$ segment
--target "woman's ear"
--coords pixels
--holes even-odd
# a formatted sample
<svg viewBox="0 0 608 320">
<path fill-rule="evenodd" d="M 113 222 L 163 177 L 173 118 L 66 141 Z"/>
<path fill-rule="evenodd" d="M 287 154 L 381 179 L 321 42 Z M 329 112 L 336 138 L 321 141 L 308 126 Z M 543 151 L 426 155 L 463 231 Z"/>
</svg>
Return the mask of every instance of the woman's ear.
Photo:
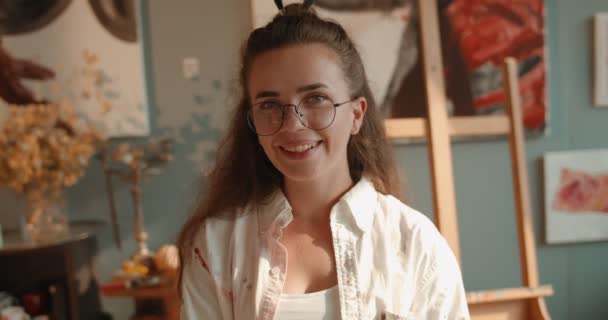
<svg viewBox="0 0 608 320">
<path fill-rule="evenodd" d="M 353 122 L 351 130 L 351 135 L 356 135 L 359 131 L 361 127 L 367 107 L 367 102 L 366 98 L 362 97 L 361 97 L 352 102 L 354 103 L 353 110 Z"/>
</svg>

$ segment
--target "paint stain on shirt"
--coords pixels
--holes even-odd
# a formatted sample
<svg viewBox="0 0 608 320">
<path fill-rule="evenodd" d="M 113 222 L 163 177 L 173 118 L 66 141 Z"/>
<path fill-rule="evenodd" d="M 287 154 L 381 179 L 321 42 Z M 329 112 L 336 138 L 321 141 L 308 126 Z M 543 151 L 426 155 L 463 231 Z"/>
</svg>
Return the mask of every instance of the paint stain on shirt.
<svg viewBox="0 0 608 320">
<path fill-rule="evenodd" d="M 203 259 L 201 254 L 199 248 L 195 248 L 194 250 L 195 254 L 199 261 L 202 267 L 208 272 L 210 272 L 210 271 L 204 259 Z"/>
</svg>

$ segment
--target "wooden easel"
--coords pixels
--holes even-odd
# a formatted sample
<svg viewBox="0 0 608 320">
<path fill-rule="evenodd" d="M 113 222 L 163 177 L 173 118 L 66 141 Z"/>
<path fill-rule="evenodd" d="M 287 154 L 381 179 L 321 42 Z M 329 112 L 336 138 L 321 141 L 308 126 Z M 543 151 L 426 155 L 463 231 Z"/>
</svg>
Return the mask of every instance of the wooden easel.
<svg viewBox="0 0 608 320">
<path fill-rule="evenodd" d="M 553 295 L 552 286 L 539 286 L 537 263 L 527 177 L 524 137 L 516 62 L 511 58 L 507 59 L 503 66 L 505 89 L 508 96 L 508 110 L 507 115 L 463 117 L 448 117 L 447 113 L 439 28 L 437 0 L 418 0 L 423 61 L 426 92 L 428 100 L 428 118 L 390 119 L 385 123 L 388 137 L 399 138 L 427 138 L 428 144 L 436 224 L 460 262 L 460 250 L 450 141 L 450 137 L 469 136 L 485 136 L 508 135 L 509 139 L 519 241 L 520 260 L 522 273 L 522 287 L 466 293 L 472 318 L 478 320 L 510 320 L 521 319 L 544 320 L 550 319 L 543 297 Z"/>
</svg>

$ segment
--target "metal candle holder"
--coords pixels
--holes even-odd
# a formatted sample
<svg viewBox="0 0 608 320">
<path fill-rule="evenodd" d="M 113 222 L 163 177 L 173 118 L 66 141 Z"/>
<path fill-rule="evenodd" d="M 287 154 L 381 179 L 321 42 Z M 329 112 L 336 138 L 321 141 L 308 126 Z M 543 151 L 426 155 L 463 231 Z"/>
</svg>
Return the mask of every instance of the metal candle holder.
<svg viewBox="0 0 608 320">
<path fill-rule="evenodd" d="M 115 145 L 105 144 L 98 156 L 102 164 L 106 180 L 106 190 L 108 197 L 114 237 L 117 248 L 122 249 L 114 194 L 113 177 L 117 176 L 130 185 L 130 191 L 134 208 L 134 231 L 137 248 L 131 260 L 140 261 L 149 258 L 152 254 L 147 245 L 148 235 L 145 231 L 142 204 L 142 192 L 141 185 L 144 178 L 149 175 L 159 175 L 173 158 L 171 154 L 173 142 L 172 138 L 163 138 L 158 140 L 150 140 L 141 146 L 136 146 L 126 143 Z"/>
</svg>

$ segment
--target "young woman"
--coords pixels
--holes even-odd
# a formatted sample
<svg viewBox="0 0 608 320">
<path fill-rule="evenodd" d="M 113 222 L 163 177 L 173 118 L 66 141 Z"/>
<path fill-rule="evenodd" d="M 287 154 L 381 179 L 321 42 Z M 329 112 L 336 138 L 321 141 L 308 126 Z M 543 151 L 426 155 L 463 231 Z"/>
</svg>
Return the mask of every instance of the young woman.
<svg viewBox="0 0 608 320">
<path fill-rule="evenodd" d="M 243 51 L 241 77 L 243 93 L 198 207 L 183 228 L 178 241 L 181 259 L 180 288 L 183 300 L 182 319 L 308 319 L 469 319 L 459 266 L 447 244 L 430 220 L 398 200 L 399 182 L 383 126 L 366 79 L 360 56 L 342 26 L 319 18 L 309 7 L 311 0 L 304 5 L 293 4 L 286 7 L 267 25 L 252 32 Z"/>
</svg>

